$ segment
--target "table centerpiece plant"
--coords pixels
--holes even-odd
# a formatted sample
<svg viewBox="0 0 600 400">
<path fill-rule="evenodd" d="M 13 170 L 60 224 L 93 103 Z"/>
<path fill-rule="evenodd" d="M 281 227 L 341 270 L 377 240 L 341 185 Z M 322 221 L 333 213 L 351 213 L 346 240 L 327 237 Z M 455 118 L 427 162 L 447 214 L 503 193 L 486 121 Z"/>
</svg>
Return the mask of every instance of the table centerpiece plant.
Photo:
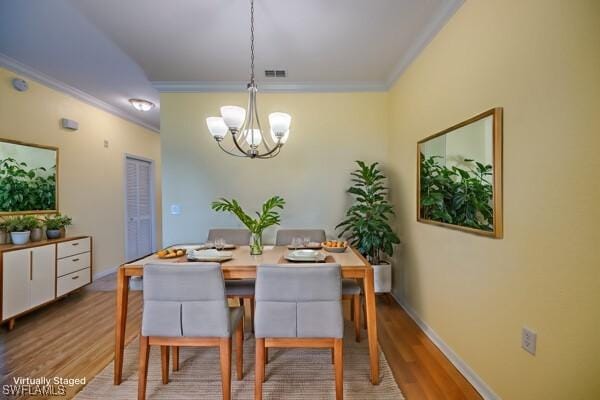
<svg viewBox="0 0 600 400">
<path fill-rule="evenodd" d="M 212 209 L 221 212 L 229 212 L 235 215 L 248 229 L 251 233 L 250 252 L 251 255 L 261 255 L 263 250 L 262 239 L 262 234 L 265 229 L 271 226 L 280 224 L 281 218 L 277 209 L 282 210 L 285 204 L 285 200 L 277 195 L 267 200 L 262 206 L 261 212 L 256 211 L 256 216 L 254 219 L 246 213 L 235 199 L 230 200 L 222 198 L 212 203 Z"/>
<path fill-rule="evenodd" d="M 345 237 L 351 245 L 355 247 L 372 264 L 375 274 L 376 292 L 389 292 L 391 288 L 391 267 L 388 260 L 393 254 L 395 245 L 401 242 L 391 227 L 389 220 L 394 214 L 394 210 L 387 197 L 387 189 L 384 184 L 386 177 L 379 169 L 377 162 L 369 165 L 362 161 L 356 161 L 359 167 L 351 173 L 353 185 L 346 191 L 354 196 L 354 204 L 346 211 L 346 218 L 335 229 L 341 229 L 340 236 Z"/>
</svg>

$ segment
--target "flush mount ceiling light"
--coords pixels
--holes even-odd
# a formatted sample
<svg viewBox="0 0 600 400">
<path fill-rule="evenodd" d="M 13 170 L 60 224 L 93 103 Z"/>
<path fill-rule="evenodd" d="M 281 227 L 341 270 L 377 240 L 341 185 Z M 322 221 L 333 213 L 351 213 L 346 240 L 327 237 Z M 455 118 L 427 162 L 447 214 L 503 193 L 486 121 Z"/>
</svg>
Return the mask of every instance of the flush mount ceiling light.
<svg viewBox="0 0 600 400">
<path fill-rule="evenodd" d="M 154 108 L 155 104 L 147 100 L 142 99 L 132 98 L 133 99 L 129 99 L 130 104 L 136 109 L 139 111 L 145 112 L 150 110 Z"/>
<path fill-rule="evenodd" d="M 270 127 L 269 134 L 265 134 L 261 127 L 256 104 L 257 86 L 255 81 L 254 64 L 254 0 L 250 1 L 250 71 L 251 69 L 250 80 L 247 87 L 249 97 L 247 109 L 237 106 L 221 106 L 221 117 L 208 117 L 206 121 L 209 131 L 221 149 L 231 156 L 265 159 L 274 157 L 280 153 L 282 147 L 289 137 L 289 129 L 292 117 L 288 114 L 279 112 L 272 113 L 268 116 Z M 233 144 L 228 150 L 224 147 L 223 142 L 228 132 L 231 132 Z"/>
</svg>

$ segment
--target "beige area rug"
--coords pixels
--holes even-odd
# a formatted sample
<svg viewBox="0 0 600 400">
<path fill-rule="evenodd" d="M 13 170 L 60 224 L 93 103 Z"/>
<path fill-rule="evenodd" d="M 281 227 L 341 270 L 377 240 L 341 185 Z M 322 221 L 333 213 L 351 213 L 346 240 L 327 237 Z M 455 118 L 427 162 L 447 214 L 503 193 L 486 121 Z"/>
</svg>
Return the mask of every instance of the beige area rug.
<svg viewBox="0 0 600 400">
<path fill-rule="evenodd" d="M 263 394 L 263 399 L 335 399 L 335 390 L 333 368 L 330 351 L 323 349 L 270 349 Z M 153 346 L 151 350 L 148 376 L 147 399 L 221 399 L 219 356 L 218 348 L 180 348 L 180 371 L 170 373 L 170 382 L 166 385 L 161 384 L 160 359 L 159 347 Z M 381 381 L 379 385 L 371 385 L 369 379 L 369 362 L 367 340 L 363 337 L 361 343 L 355 343 L 352 326 L 348 323 L 346 327 L 344 349 L 344 399 L 369 400 L 381 400 L 404 399 L 395 381 L 389 366 L 382 352 L 380 350 L 380 367 Z M 123 376 L 124 380 L 120 386 L 113 386 L 113 366 L 112 362 L 76 396 L 77 400 L 96 400 L 100 399 L 129 400 L 136 398 L 137 388 L 138 342 L 136 338 L 125 350 Z M 235 368 L 232 369 L 232 399 L 245 399 L 250 400 L 254 398 L 254 337 L 246 339 L 244 343 L 244 377 L 242 381 L 235 380 Z M 232 357 L 232 367 L 235 363 L 235 345 Z"/>
</svg>

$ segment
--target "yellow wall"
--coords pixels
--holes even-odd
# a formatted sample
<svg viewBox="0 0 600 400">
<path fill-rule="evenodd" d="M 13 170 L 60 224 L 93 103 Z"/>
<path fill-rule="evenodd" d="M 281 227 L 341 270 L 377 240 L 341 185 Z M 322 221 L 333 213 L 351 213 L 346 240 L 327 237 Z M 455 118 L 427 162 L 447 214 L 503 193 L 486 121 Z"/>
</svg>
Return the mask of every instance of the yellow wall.
<svg viewBox="0 0 600 400">
<path fill-rule="evenodd" d="M 116 267 L 124 261 L 124 154 L 128 153 L 152 159 L 156 162 L 157 216 L 158 229 L 157 238 L 160 242 L 160 148 L 159 135 L 153 132 L 28 79 L 29 91 L 18 92 L 12 88 L 11 80 L 18 75 L 10 71 L 0 68 L 0 138 L 4 138 L 59 147 L 59 207 L 61 212 L 72 217 L 74 225 L 68 229 L 69 234 L 88 234 L 94 237 L 94 274 Z M 74 132 L 60 128 L 60 119 L 64 117 L 79 121 L 79 130 Z M 104 140 L 109 140 L 109 147 L 104 149 Z"/>
<path fill-rule="evenodd" d="M 503 399 L 600 399 L 600 63 L 600 1 L 530 0 L 467 1 L 392 88 L 390 95 L 391 123 L 389 157 L 392 174 L 392 194 L 399 216 L 398 229 L 404 244 L 395 262 L 395 292 Z M 416 222 L 416 141 L 495 106 L 504 107 L 504 239 L 494 240 Z M 525 325 L 538 332 L 537 356 L 531 356 L 520 348 L 520 330 Z"/>
<path fill-rule="evenodd" d="M 279 195 L 288 201 L 282 214 L 282 227 L 324 227 L 330 237 L 334 235 L 334 226 L 340 222 L 351 197 L 344 192 L 350 184 L 349 172 L 355 168 L 354 160 L 383 161 L 386 154 L 387 124 L 387 93 L 297 93 L 293 94 L 259 93 L 258 105 L 263 123 L 268 125 L 267 114 L 276 111 L 287 111 L 293 115 L 290 137 L 279 156 L 271 160 L 240 159 L 225 155 L 217 146 L 206 127 L 205 118 L 212 115 L 218 115 L 220 106 L 227 104 L 246 105 L 247 97 L 246 93 L 162 93 L 161 98 L 161 137 L 163 168 L 163 236 L 165 244 L 204 241 L 209 227 L 241 226 L 235 218 L 210 210 L 210 203 L 222 196 L 238 199 L 247 211 L 256 211 L 268 196 Z M 170 215 L 169 208 L 172 203 L 181 205 L 181 215 Z M 265 233 L 265 242 L 273 242 L 274 228 Z"/>
</svg>

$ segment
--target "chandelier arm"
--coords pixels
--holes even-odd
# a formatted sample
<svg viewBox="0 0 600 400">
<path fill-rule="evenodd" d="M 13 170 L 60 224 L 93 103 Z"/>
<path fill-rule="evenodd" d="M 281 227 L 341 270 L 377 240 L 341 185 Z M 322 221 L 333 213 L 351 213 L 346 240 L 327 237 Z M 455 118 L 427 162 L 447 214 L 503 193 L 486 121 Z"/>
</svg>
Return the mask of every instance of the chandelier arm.
<svg viewBox="0 0 600 400">
<path fill-rule="evenodd" d="M 230 151 L 226 149 L 222 146 L 220 141 L 217 141 L 217 143 L 220 149 L 226 153 L 232 156 L 237 157 L 244 158 L 248 157 L 244 154 L 244 155 L 237 154 Z"/>
<path fill-rule="evenodd" d="M 260 121 L 258 114 L 258 109 L 256 101 L 256 95 L 257 91 L 254 91 L 254 105 L 253 110 L 258 129 L 259 129 L 260 133 L 262 137 L 262 144 L 264 148 L 265 148 L 267 153 L 271 153 L 271 147 L 268 145 L 267 140 L 267 136 L 265 132 L 263 130 L 261 126 Z"/>
<path fill-rule="evenodd" d="M 238 142 L 237 135 L 232 132 L 232 136 L 235 146 L 238 150 L 241 153 L 245 156 L 247 156 L 247 152 L 242 148 Z M 240 138 L 241 140 L 241 136 L 240 134 Z M 238 132 L 239 134 L 239 131 Z"/>
<path fill-rule="evenodd" d="M 271 158 L 275 156 L 279 153 L 278 150 L 280 150 L 283 145 L 280 142 L 279 144 L 268 152 L 260 155 L 255 156 L 258 158 L 264 159 Z M 277 152 L 275 155 L 274 153 L 277 151 Z"/>
</svg>

